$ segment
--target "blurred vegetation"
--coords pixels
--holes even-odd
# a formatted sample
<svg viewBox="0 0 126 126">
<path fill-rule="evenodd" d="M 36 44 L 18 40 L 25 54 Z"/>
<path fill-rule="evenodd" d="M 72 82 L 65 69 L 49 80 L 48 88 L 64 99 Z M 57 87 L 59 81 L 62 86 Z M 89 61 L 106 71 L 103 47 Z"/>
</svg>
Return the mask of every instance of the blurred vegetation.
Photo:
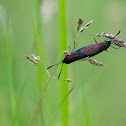
<svg viewBox="0 0 126 126">
<path fill-rule="evenodd" d="M 78 18 L 82 18 L 85 24 L 91 20 L 94 20 L 90 27 L 83 32 L 76 41 L 76 49 L 95 43 L 92 35 L 88 36 L 87 33 L 92 33 L 105 32 L 115 34 L 121 29 L 121 33 L 117 37 L 126 41 L 126 0 L 105 0 L 107 1 L 99 0 L 86 0 L 88 1 L 80 0 L 65 0 L 45 0 L 41 1 L 33 0 L 23 0 L 19 1 L 15 0 L 0 0 L 0 52 L 1 56 L 0 69 L 0 100 L 1 98 L 0 107 L 0 126 L 17 126 L 28 125 L 32 118 L 32 122 L 30 125 L 38 126 L 42 125 L 59 126 L 126 126 L 126 108 L 125 110 L 126 103 L 125 99 L 126 95 L 126 82 L 125 84 L 126 69 L 125 65 L 126 61 L 125 57 L 126 53 L 126 48 L 121 48 L 117 50 L 110 47 L 108 50 L 110 52 L 104 52 L 92 58 L 106 65 L 103 67 L 99 67 L 92 65 L 88 62 L 78 61 L 68 65 L 64 64 L 63 70 L 61 76 L 62 78 L 67 77 L 73 80 L 70 84 L 62 80 L 54 79 L 49 79 L 44 66 L 43 63 L 39 62 L 42 68 L 35 66 L 30 61 L 26 60 L 25 55 L 30 55 L 33 53 L 40 56 L 42 61 L 45 61 L 46 67 L 59 62 L 63 51 L 68 48 L 75 38 L 77 34 L 76 30 Z M 60 64 L 53 75 L 57 77 L 61 68 Z M 79 79 L 79 81 L 76 86 L 68 96 L 66 95 Z M 48 83 L 48 85 L 42 97 L 40 97 L 44 88 Z M 52 74 L 55 68 L 55 67 L 48 70 Z M 103 41 L 105 39 L 94 37 L 99 41 Z M 64 102 L 62 100 L 66 98 Z M 51 117 L 55 114 L 55 117 Z M 36 110 L 36 105 L 38 105 Z"/>
</svg>

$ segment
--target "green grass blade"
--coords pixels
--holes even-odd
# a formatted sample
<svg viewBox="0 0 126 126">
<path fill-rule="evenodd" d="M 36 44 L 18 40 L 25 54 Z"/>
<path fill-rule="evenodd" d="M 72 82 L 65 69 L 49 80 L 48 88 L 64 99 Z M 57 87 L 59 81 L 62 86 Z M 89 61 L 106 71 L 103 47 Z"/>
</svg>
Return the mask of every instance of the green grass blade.
<svg viewBox="0 0 126 126">
<path fill-rule="evenodd" d="M 66 25 L 65 21 L 66 23 L 65 14 L 65 0 L 59 0 L 59 54 L 60 58 L 61 58 L 63 54 L 63 50 L 66 50 L 67 49 L 66 34 Z M 60 111 L 60 114 L 61 126 L 67 126 L 68 124 L 68 119 L 69 121 L 68 116 L 69 118 L 68 113 L 68 99 L 66 99 L 66 100 L 62 107 Z M 60 85 L 61 85 L 59 90 L 60 92 L 60 99 L 63 99 L 64 95 L 68 92 L 68 86 L 67 84 L 69 83 L 61 81 L 60 80 Z M 63 78 L 67 78 L 67 67 L 68 66 L 64 65 L 63 70 L 61 74 L 61 75 Z"/>
</svg>

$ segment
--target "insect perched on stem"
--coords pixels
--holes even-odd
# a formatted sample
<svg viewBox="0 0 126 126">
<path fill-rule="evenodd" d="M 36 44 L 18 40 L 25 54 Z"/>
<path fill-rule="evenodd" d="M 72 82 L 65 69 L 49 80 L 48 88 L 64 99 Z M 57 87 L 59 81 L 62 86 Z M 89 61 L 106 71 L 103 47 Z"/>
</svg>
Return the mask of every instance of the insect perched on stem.
<svg viewBox="0 0 126 126">
<path fill-rule="evenodd" d="M 92 64 L 99 66 L 103 66 L 105 65 L 100 62 L 98 62 L 95 60 L 89 58 L 92 57 L 102 52 L 103 51 L 109 51 L 107 50 L 110 46 L 113 47 L 115 49 L 117 49 L 121 47 L 126 47 L 126 42 L 123 40 L 119 39 L 118 40 L 116 36 L 120 33 L 120 31 L 115 35 L 110 34 L 103 32 L 99 32 L 98 34 L 90 33 L 88 34 L 92 34 L 98 37 L 104 36 L 102 37 L 106 38 L 105 37 L 107 38 L 107 42 L 104 38 L 104 40 L 103 42 L 99 42 L 95 39 L 94 39 L 96 43 L 88 46 L 83 47 L 75 51 L 74 52 L 75 46 L 75 42 L 79 36 L 84 30 L 85 32 L 85 29 L 90 28 L 88 27 L 92 24 L 93 20 L 88 22 L 86 25 L 81 28 L 79 27 L 83 24 L 83 20 L 82 19 L 78 19 L 77 24 L 78 22 L 77 27 L 77 33 L 78 33 L 75 39 L 74 40 L 74 46 L 71 52 L 71 54 L 67 54 L 71 51 L 64 51 L 63 54 L 65 56 L 63 60 L 60 62 L 51 66 L 50 66 L 47 68 L 45 64 L 40 58 L 40 56 L 35 56 L 34 54 L 30 55 L 33 57 L 31 58 L 28 56 L 25 57 L 32 62 L 33 62 L 34 65 L 38 66 L 42 69 L 40 65 L 38 64 L 37 60 L 41 61 L 44 65 L 46 69 L 48 75 L 50 79 L 53 78 L 57 78 L 57 77 L 52 77 L 49 72 L 48 69 L 50 69 L 52 67 L 62 63 L 62 65 L 59 75 L 58 75 L 58 79 L 61 79 L 65 81 L 70 82 L 72 81 L 72 79 L 62 78 L 60 78 L 60 75 L 62 71 L 63 66 L 64 62 L 65 64 L 69 64 L 78 60 L 82 60 L 83 61 L 87 60 L 88 61 Z M 112 44 L 118 46 L 118 48 L 112 46 Z M 109 42 L 108 40 L 109 38 L 110 40 Z"/>
<path fill-rule="evenodd" d="M 58 80 L 59 79 L 62 69 L 64 63 L 67 64 L 69 64 L 76 61 L 81 59 L 89 57 L 87 58 L 89 58 L 94 56 L 102 52 L 102 51 L 106 51 L 112 43 L 115 44 L 111 41 L 120 33 L 120 31 L 109 41 L 104 40 L 103 42 L 97 42 L 95 39 L 96 43 L 88 46 L 83 47 L 74 52 L 72 50 L 72 53 L 68 55 L 66 55 L 64 59 L 63 58 L 62 62 L 59 63 L 51 66 L 46 69 L 52 68 L 51 67 L 59 64 L 62 63 L 61 71 L 60 72 L 58 76 Z"/>
</svg>

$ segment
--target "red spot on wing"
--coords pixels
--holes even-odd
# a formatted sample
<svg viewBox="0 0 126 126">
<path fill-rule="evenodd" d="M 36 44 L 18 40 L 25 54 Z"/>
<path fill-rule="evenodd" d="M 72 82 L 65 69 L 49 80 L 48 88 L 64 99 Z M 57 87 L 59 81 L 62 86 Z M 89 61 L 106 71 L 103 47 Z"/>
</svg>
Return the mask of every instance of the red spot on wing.
<svg viewBox="0 0 126 126">
<path fill-rule="evenodd" d="M 87 49 L 88 51 L 90 48 L 90 46 L 88 46 Z"/>
<path fill-rule="evenodd" d="M 85 50 L 85 53 L 89 52 L 87 51 L 89 50 Z"/>
<path fill-rule="evenodd" d="M 99 41 L 98 46 L 100 46 L 104 43 L 102 42 L 100 42 Z"/>
<path fill-rule="evenodd" d="M 93 53 L 96 54 L 99 52 L 97 51 L 95 52 Z"/>
<path fill-rule="evenodd" d="M 92 47 L 92 51 L 94 51 L 94 47 Z"/>
<path fill-rule="evenodd" d="M 72 58 L 72 55 L 67 55 L 67 58 L 70 59 Z"/>
<path fill-rule="evenodd" d="M 78 53 L 76 52 L 74 52 L 74 55 L 75 53 L 78 58 Z"/>
<path fill-rule="evenodd" d="M 80 51 L 81 53 L 81 48 Z"/>
<path fill-rule="evenodd" d="M 95 46 L 95 45 L 96 44 L 92 45 Z"/>
</svg>

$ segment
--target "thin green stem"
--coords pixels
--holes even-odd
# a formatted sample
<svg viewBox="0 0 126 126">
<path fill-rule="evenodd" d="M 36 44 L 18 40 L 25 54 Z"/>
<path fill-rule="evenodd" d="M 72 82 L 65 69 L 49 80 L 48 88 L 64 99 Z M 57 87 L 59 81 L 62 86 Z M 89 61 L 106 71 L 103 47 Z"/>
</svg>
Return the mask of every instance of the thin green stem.
<svg viewBox="0 0 126 126">
<path fill-rule="evenodd" d="M 34 9 L 34 13 L 35 17 L 33 23 L 34 28 L 33 31 L 34 35 L 33 35 L 34 37 L 36 46 L 35 47 L 35 54 L 41 57 L 41 58 L 44 57 L 44 44 L 43 39 L 42 24 L 42 19 L 40 13 L 40 5 L 39 0 L 33 0 Z M 44 80 L 44 75 L 43 71 L 41 71 L 37 66 L 37 70 L 38 84 L 38 90 L 40 90 L 44 83 L 43 84 Z M 42 110 L 44 108 L 40 108 L 41 112 L 40 110 L 40 121 L 44 126 L 45 122 L 43 119 L 45 114 L 44 114 Z M 43 60 L 44 62 L 44 59 Z"/>
<path fill-rule="evenodd" d="M 47 87 L 54 73 L 57 68 L 57 65 L 53 72 L 50 78 L 47 82 L 44 88 L 41 92 L 41 94 L 37 103 L 34 111 L 29 123 L 28 126 L 31 126 L 32 124 L 33 119 L 34 119 L 37 112 L 38 108 L 40 105 L 41 101 L 46 89 L 47 89 Z"/>
<path fill-rule="evenodd" d="M 77 85 L 78 81 L 77 81 L 73 87 L 71 88 L 67 94 L 63 99 L 54 113 L 51 119 L 51 121 L 52 121 L 54 117 L 60 108 L 61 107 L 68 96 L 75 87 Z"/>
</svg>

